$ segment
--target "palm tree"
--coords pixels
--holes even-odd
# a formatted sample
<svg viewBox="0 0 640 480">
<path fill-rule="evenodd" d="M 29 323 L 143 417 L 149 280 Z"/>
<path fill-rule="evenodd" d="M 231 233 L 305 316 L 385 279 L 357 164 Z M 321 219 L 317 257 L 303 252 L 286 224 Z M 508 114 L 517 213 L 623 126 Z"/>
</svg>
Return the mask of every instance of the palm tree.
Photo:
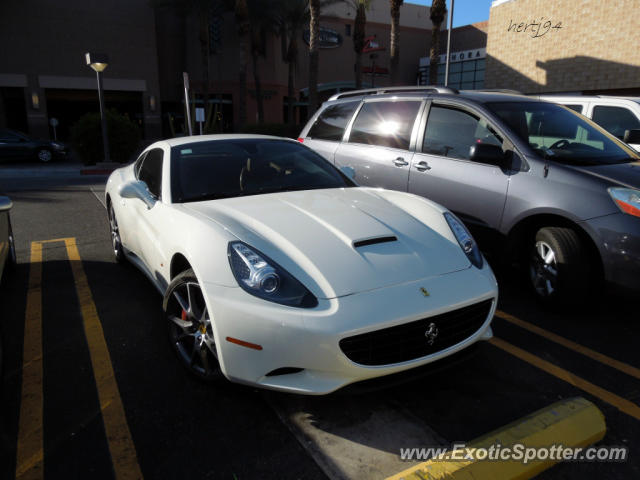
<svg viewBox="0 0 640 480">
<path fill-rule="evenodd" d="M 246 124 L 247 118 L 246 106 L 247 104 L 247 65 L 250 41 L 250 26 L 249 13 L 247 4 L 247 0 L 235 0 L 235 5 L 234 12 L 239 43 L 239 70 L 238 74 L 239 88 L 238 109 L 239 113 L 238 124 L 242 125 Z"/>
<path fill-rule="evenodd" d="M 318 80 L 319 58 L 318 46 L 319 40 L 319 34 L 320 0 L 309 0 L 309 61 L 309 97 L 308 118 L 317 110 L 318 102 L 317 86 Z"/>
<path fill-rule="evenodd" d="M 258 118 L 259 123 L 264 123 L 264 101 L 258 65 L 259 56 L 265 56 L 265 46 L 267 35 L 273 33 L 277 33 L 275 27 L 277 20 L 277 5 L 275 0 L 248 0 L 249 17 L 250 27 L 250 46 L 252 62 Z"/>
<path fill-rule="evenodd" d="M 356 89 L 360 89 L 362 86 L 362 55 L 364 47 L 364 43 L 366 26 L 366 12 L 370 7 L 372 0 L 350 0 L 349 2 L 350 6 L 356 10 L 356 16 L 354 21 L 353 40 L 353 46 L 356 54 L 355 77 L 355 85 Z"/>
<path fill-rule="evenodd" d="M 392 85 L 397 85 L 399 74 L 398 68 L 399 60 L 399 30 L 400 8 L 403 4 L 403 0 L 389 0 L 390 2 L 391 23 L 390 46 L 390 60 L 391 82 Z"/>
<path fill-rule="evenodd" d="M 433 25 L 430 51 L 429 85 L 433 85 L 437 84 L 438 65 L 439 61 L 439 49 L 440 27 L 447 13 L 446 4 L 446 0 L 433 0 L 430 10 L 430 17 Z"/>
<path fill-rule="evenodd" d="M 308 0 L 279 0 L 277 23 L 282 44 L 282 53 L 283 59 L 288 65 L 287 115 L 289 124 L 294 125 L 296 121 L 294 114 L 295 90 L 295 75 L 298 62 L 298 41 L 301 32 L 304 27 L 309 21 Z"/>
</svg>

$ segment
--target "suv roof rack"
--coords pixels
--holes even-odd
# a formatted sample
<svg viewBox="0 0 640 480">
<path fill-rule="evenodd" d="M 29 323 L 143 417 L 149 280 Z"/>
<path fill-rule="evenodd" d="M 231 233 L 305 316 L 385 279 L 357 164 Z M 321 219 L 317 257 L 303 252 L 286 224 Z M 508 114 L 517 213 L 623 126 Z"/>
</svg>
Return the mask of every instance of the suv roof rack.
<svg viewBox="0 0 640 480">
<path fill-rule="evenodd" d="M 520 91 L 512 89 L 504 89 L 497 88 L 493 89 L 484 89 L 472 90 L 475 92 L 499 93 L 515 94 L 520 95 L 524 95 L 524 93 Z"/>
<path fill-rule="evenodd" d="M 408 93 L 413 92 L 432 92 L 450 94 L 457 94 L 458 90 L 449 87 L 439 86 L 401 86 L 399 87 L 383 87 L 349 91 L 336 94 L 329 98 L 330 101 L 352 96 L 369 95 L 374 95 L 398 92 L 404 92 Z"/>
</svg>

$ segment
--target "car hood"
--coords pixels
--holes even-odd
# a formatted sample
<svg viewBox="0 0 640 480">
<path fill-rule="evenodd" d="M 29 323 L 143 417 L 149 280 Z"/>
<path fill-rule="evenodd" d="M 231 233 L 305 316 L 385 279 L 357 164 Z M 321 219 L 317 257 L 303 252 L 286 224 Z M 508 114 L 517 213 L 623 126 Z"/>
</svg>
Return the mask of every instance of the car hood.
<svg viewBox="0 0 640 480">
<path fill-rule="evenodd" d="M 630 163 L 607 165 L 572 167 L 572 168 L 596 177 L 630 188 L 640 188 L 640 162 L 632 162 Z"/>
<path fill-rule="evenodd" d="M 440 210 L 425 204 L 423 208 L 432 209 L 431 221 L 426 225 L 369 189 L 361 188 L 345 188 L 276 193 L 184 204 L 186 208 L 197 212 L 222 226 L 239 239 L 265 254 L 307 286 L 313 294 L 320 298 L 334 298 L 470 268 L 470 263 L 453 236 Z M 359 246 L 359 242 L 380 239 L 394 236 L 396 240 Z"/>
</svg>

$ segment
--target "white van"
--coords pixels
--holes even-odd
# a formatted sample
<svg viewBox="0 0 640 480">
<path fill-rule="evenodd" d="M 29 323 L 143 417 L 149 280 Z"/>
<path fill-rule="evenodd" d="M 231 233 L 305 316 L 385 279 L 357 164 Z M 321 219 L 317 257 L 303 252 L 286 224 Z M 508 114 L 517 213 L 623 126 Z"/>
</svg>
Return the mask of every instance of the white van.
<svg viewBox="0 0 640 480">
<path fill-rule="evenodd" d="M 630 132 L 630 136 L 625 140 L 625 131 L 640 130 L 640 97 L 591 96 L 571 95 L 541 95 L 540 99 L 564 105 L 591 119 L 612 134 L 626 142 L 636 150 L 640 152 L 640 132 Z"/>
</svg>

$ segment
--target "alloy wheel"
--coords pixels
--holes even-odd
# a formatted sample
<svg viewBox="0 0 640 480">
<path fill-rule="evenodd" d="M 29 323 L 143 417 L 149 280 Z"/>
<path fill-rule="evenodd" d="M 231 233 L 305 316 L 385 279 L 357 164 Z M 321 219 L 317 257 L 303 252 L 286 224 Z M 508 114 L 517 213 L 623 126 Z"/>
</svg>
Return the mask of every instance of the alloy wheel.
<svg viewBox="0 0 640 480">
<path fill-rule="evenodd" d="M 530 275 L 533 286 L 539 296 L 547 298 L 553 295 L 557 288 L 558 278 L 558 268 L 557 264 L 556 253 L 549 244 L 543 241 L 536 241 L 531 255 L 530 264 Z"/>
<path fill-rule="evenodd" d="M 42 162 L 47 162 L 51 161 L 52 157 L 52 155 L 51 151 L 44 149 L 42 149 L 38 151 L 37 155 L 38 159 Z"/>
<path fill-rule="evenodd" d="M 186 279 L 174 287 L 168 299 L 166 313 L 170 340 L 182 364 L 194 374 L 206 380 L 217 378 L 221 375 L 217 350 L 210 317 L 201 289 L 197 282 Z"/>
<path fill-rule="evenodd" d="M 109 217 L 110 233 L 112 242 L 112 246 L 115 259 L 119 262 L 123 259 L 123 255 L 122 246 L 118 225 L 112 205 L 109 205 Z"/>
</svg>

